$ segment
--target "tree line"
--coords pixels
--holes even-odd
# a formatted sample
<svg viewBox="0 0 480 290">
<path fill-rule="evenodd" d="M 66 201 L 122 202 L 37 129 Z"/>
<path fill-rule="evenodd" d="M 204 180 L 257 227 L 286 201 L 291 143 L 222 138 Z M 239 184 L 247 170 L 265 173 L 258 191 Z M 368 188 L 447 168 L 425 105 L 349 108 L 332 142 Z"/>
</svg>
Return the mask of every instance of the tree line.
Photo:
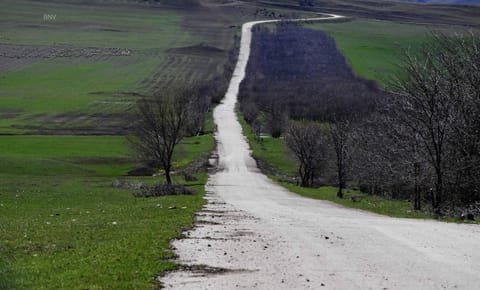
<svg viewBox="0 0 480 290">
<path fill-rule="evenodd" d="M 417 53 L 407 53 L 401 65 L 402 75 L 391 79 L 389 87 L 390 94 L 379 102 L 377 112 L 364 120 L 362 130 L 356 129 L 363 159 L 363 164 L 370 164 L 376 158 L 384 162 L 377 162 L 377 171 L 381 171 L 381 183 L 374 179 L 374 175 L 363 167 L 356 170 L 362 169 L 365 178 L 372 180 L 371 185 L 372 190 L 383 191 L 387 188 L 393 194 L 411 194 L 415 209 L 420 209 L 422 199 L 428 200 L 433 210 L 438 213 L 444 209 L 458 205 L 471 204 L 480 201 L 480 49 L 478 36 L 472 33 L 449 35 L 434 33 Z M 385 150 L 379 150 L 375 158 L 373 151 L 380 146 L 384 146 Z"/>
<path fill-rule="evenodd" d="M 274 137 L 283 136 L 287 145 L 299 162 L 298 183 L 303 186 L 315 186 L 323 184 L 336 184 L 338 188 L 337 197 L 342 198 L 346 187 L 356 187 L 369 194 L 396 199 L 410 199 L 415 210 L 420 210 L 423 206 L 436 213 L 447 212 L 452 208 L 475 204 L 480 201 L 480 60 L 478 35 L 465 33 L 452 35 L 434 34 L 419 50 L 406 53 L 401 63 L 399 75 L 392 77 L 386 89 L 382 90 L 373 82 L 356 77 L 330 37 L 323 33 L 294 25 L 281 24 L 273 31 L 261 27 L 254 31 L 251 58 L 247 70 L 247 78 L 242 85 L 240 99 L 241 109 L 246 120 L 258 134 L 266 131 Z"/>
<path fill-rule="evenodd" d="M 356 77 L 350 69 L 344 56 L 339 52 L 333 39 L 323 32 L 304 28 L 298 24 L 281 21 L 273 32 L 264 26 L 256 26 L 253 33 L 250 59 L 247 68 L 248 73 L 241 86 L 239 98 L 241 109 L 249 123 L 260 125 L 274 137 L 278 137 L 283 133 L 288 119 L 307 119 L 323 122 L 329 122 L 334 119 L 349 115 L 354 107 L 359 114 L 366 114 L 374 109 L 376 100 L 384 94 L 373 81 L 369 81 Z"/>
</svg>

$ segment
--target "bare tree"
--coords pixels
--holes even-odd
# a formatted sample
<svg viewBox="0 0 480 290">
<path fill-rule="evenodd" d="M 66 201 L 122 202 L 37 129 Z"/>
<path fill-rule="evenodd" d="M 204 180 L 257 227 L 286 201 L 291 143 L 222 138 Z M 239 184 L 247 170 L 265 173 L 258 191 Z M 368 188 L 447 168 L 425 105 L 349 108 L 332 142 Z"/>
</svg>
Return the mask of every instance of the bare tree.
<svg viewBox="0 0 480 290">
<path fill-rule="evenodd" d="M 431 195 L 432 208 L 438 212 L 445 198 L 452 200 L 452 196 L 445 195 L 463 191 L 460 180 L 463 179 L 467 190 L 475 188 L 471 186 L 478 177 L 478 163 L 480 134 L 478 130 L 480 122 L 478 117 L 480 100 L 480 75 L 478 71 L 480 63 L 480 51 L 478 43 L 478 38 L 473 35 L 466 37 L 460 34 L 449 36 L 438 34 L 433 34 L 431 42 L 426 44 L 418 56 L 407 55 L 405 61 L 402 66 L 406 76 L 396 80 L 394 85 L 395 95 L 390 99 L 388 112 L 391 116 L 394 127 L 402 127 L 406 132 L 405 136 L 418 140 L 416 149 L 428 160 L 433 170 L 434 178 L 434 189 Z"/>
<path fill-rule="evenodd" d="M 447 143 L 450 136 L 453 123 L 454 111 L 456 99 L 450 95 L 448 85 L 443 78 L 444 73 L 443 69 L 438 67 L 430 51 L 424 51 L 423 60 L 408 54 L 404 64 L 404 68 L 406 72 L 406 78 L 397 81 L 396 86 L 396 92 L 390 103 L 390 112 L 395 121 L 405 126 L 411 136 L 418 136 L 421 142 L 422 148 L 427 156 L 435 172 L 435 190 L 432 195 L 432 207 L 438 211 L 441 204 L 444 193 L 445 177 L 445 171 L 448 152 L 447 147 Z"/>
<path fill-rule="evenodd" d="M 165 171 L 165 175 L 167 184 L 172 184 L 171 176 L 173 155 L 175 147 L 184 138 L 189 122 L 189 111 L 194 107 L 192 101 L 193 91 L 186 89 L 159 92 L 150 98 L 142 98 L 137 103 L 137 118 L 132 135 L 129 139 L 140 160 L 152 167 L 157 168 L 161 168 Z"/>
<path fill-rule="evenodd" d="M 288 117 L 286 113 L 280 105 L 275 102 L 277 101 L 272 101 L 269 106 L 265 108 L 267 118 L 266 122 L 270 133 L 273 138 L 279 138 L 284 132 L 288 122 Z"/>
<path fill-rule="evenodd" d="M 256 105 L 253 101 L 247 101 L 243 103 L 242 103 L 240 107 L 244 117 L 245 121 L 250 124 L 254 124 L 253 123 L 257 118 L 260 113 L 260 112 Z"/>
<path fill-rule="evenodd" d="M 191 136 L 194 136 L 203 134 L 203 129 L 205 121 L 213 99 L 220 93 L 217 86 L 221 86 L 221 83 L 216 80 L 212 80 L 204 83 L 199 83 L 193 84 L 187 89 L 182 89 L 187 93 L 189 100 L 188 100 L 190 104 L 195 104 L 194 106 L 190 106 L 189 109 L 188 121 L 186 126 L 187 134 Z"/>
<path fill-rule="evenodd" d="M 448 141 L 452 149 L 449 167 L 449 175 L 456 187 L 451 189 L 462 203 L 470 203 L 480 199 L 480 182 L 478 176 L 480 176 L 480 117 L 480 63 L 480 43 L 478 34 L 470 32 L 465 34 L 457 34 L 452 37 L 438 33 L 433 35 L 434 43 L 435 59 L 439 66 L 444 68 L 444 78 L 448 86 L 449 96 L 455 99 L 455 113 L 452 126 L 453 136 Z"/>
<path fill-rule="evenodd" d="M 352 177 L 359 181 L 360 189 L 365 192 L 371 195 L 375 195 L 384 196 L 386 187 L 392 184 L 392 176 L 396 174 L 393 165 L 395 164 L 395 160 L 390 152 L 393 144 L 392 140 L 385 135 L 385 127 L 380 114 L 373 114 L 367 119 L 361 121 L 352 132 L 352 142 L 357 143 L 355 153 L 352 157 Z"/>
<path fill-rule="evenodd" d="M 411 130 L 402 124 L 392 122 L 389 115 L 383 115 L 380 122 L 384 132 L 383 134 L 384 146 L 388 146 L 386 150 L 380 151 L 384 153 L 384 163 L 389 164 L 392 174 L 392 181 L 390 185 L 397 183 L 403 184 L 404 189 L 410 192 L 410 196 L 414 210 L 421 210 L 422 194 L 426 189 L 431 187 L 427 177 L 431 175 L 431 170 L 429 170 L 428 161 L 422 148 L 423 141 L 419 134 L 412 134 Z"/>
<path fill-rule="evenodd" d="M 335 159 L 337 178 L 337 182 L 338 188 L 337 197 L 343 198 L 344 194 L 343 191 L 346 187 L 347 176 L 347 172 L 350 166 L 350 160 L 352 148 L 352 138 L 351 129 L 352 125 L 350 121 L 344 118 L 345 119 L 337 119 L 331 124 L 329 129 L 331 142 L 335 153 Z"/>
<path fill-rule="evenodd" d="M 261 136 L 263 128 L 263 123 L 261 119 L 262 118 L 256 118 L 251 125 L 254 131 L 254 132 L 257 142 L 262 142 L 262 136 Z"/>
<path fill-rule="evenodd" d="M 299 167 L 298 171 L 301 181 L 301 186 L 307 187 L 312 186 L 315 179 L 325 165 L 326 159 L 326 149 L 327 137 L 317 123 L 304 121 L 302 122 L 292 122 L 288 127 L 286 137 L 286 144 L 295 155 L 299 162 Z"/>
</svg>

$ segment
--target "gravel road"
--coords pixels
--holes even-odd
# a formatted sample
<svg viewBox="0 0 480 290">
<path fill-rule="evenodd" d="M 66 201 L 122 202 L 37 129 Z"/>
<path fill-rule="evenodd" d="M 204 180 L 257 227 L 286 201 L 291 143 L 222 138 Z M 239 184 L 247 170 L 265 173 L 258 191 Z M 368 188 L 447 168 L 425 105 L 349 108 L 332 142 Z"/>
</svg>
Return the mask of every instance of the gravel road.
<svg viewBox="0 0 480 290">
<path fill-rule="evenodd" d="M 162 285 L 168 289 L 433 289 L 480 289 L 480 226 L 437 222 L 429 220 L 395 219 L 357 210 L 343 208 L 332 203 L 300 197 L 273 183 L 259 171 L 252 157 L 234 111 L 239 85 L 245 74 L 245 68 L 248 61 L 252 27 L 262 21 L 243 24 L 239 59 L 225 99 L 215 110 L 214 116 L 218 129 L 216 137 L 218 142 L 219 171 L 210 177 L 207 187 L 208 204 L 197 216 L 197 226 L 186 233 L 187 238 L 172 242 L 181 263 L 185 265 L 181 270 L 169 273 L 161 279 Z M 328 18 L 340 18 L 336 14 Z"/>
</svg>

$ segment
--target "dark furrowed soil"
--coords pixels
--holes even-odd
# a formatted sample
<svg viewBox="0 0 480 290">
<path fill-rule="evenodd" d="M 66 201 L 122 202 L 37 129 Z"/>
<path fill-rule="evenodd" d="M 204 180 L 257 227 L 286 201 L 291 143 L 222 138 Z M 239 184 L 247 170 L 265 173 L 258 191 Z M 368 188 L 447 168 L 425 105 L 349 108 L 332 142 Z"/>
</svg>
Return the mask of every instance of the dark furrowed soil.
<svg viewBox="0 0 480 290">
<path fill-rule="evenodd" d="M 128 56 L 132 55 L 131 49 L 117 48 L 82 47 L 60 46 L 45 46 L 23 45 L 0 44 L 0 72 L 12 71 L 44 59 L 57 58 L 65 58 L 80 57 L 85 58 L 109 56 Z"/>
</svg>

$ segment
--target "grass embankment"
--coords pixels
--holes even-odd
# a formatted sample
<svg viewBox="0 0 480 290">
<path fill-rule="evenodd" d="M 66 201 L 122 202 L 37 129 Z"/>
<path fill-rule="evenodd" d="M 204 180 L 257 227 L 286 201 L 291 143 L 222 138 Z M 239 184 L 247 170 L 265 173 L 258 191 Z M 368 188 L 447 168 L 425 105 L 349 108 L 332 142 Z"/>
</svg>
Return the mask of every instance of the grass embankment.
<svg viewBox="0 0 480 290">
<path fill-rule="evenodd" d="M 192 225 L 194 212 L 200 209 L 204 202 L 203 197 L 206 174 L 198 174 L 198 181 L 188 183 L 197 190 L 199 194 L 188 196 L 170 196 L 155 198 L 134 198 L 131 189 L 114 188 L 111 183 L 117 179 L 148 184 L 163 181 L 163 177 L 126 177 L 126 171 L 132 168 L 131 161 L 127 158 L 129 149 L 124 137 L 32 136 L 1 136 L 0 141 L 0 216 L 0 289 L 147 289 L 152 287 L 154 277 L 162 271 L 174 268 L 175 264 L 167 260 L 174 256 L 169 246 L 169 240 L 181 236 L 181 230 Z M 177 151 L 177 168 L 209 153 L 214 145 L 212 133 L 203 136 L 186 138 Z M 175 176 L 175 182 L 185 182 L 181 177 Z"/>
</svg>

